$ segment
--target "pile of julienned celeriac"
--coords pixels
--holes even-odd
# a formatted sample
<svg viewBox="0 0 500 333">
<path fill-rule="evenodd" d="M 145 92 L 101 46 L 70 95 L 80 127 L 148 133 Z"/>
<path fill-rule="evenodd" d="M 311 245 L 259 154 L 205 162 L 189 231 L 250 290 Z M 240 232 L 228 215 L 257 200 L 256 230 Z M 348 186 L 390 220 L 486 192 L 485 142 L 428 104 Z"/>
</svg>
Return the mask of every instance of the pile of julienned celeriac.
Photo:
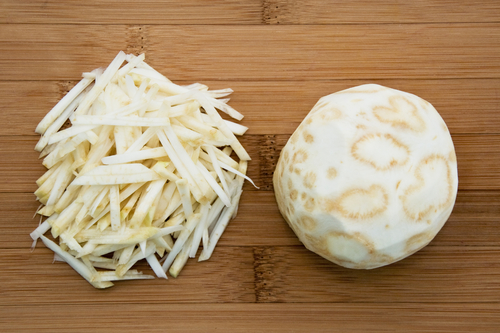
<svg viewBox="0 0 500 333">
<path fill-rule="evenodd" d="M 38 190 L 34 193 L 43 206 L 37 212 L 46 218 L 31 235 L 35 243 L 38 238 L 55 253 L 56 259 L 65 261 L 96 288 L 107 288 L 114 284 L 110 281 L 155 278 L 130 268 L 144 258 L 158 277 L 167 278 L 166 271 L 176 278 L 189 257 L 194 259 L 201 244 L 202 248 L 199 261 L 209 259 L 228 222 L 236 215 L 247 167 L 249 156 L 235 135 L 243 135 L 248 128 L 222 118 L 217 109 L 240 121 L 244 116 L 226 104 L 232 89 L 208 90 L 207 86 L 197 83 L 187 86 L 174 84 L 144 61 L 144 55 L 136 56 L 120 52 L 105 70 L 99 69 L 83 74 L 83 79 L 59 101 L 37 126 L 36 132 L 42 135 L 35 149 L 40 152 L 47 172 L 37 180 Z M 42 236 L 50 230 L 55 242 Z M 69 118 L 71 126 L 61 130 Z M 230 156 L 234 150 L 238 162 Z"/>
</svg>

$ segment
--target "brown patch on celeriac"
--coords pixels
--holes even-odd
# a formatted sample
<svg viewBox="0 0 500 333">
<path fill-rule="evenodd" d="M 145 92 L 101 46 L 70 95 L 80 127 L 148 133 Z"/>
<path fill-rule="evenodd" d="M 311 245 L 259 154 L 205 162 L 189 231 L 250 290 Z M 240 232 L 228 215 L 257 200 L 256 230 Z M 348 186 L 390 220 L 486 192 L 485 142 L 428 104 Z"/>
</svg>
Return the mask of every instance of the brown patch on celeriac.
<svg viewBox="0 0 500 333">
<path fill-rule="evenodd" d="M 311 171 L 310 171 L 308 172 L 307 172 L 303 180 L 303 184 L 306 188 L 311 189 L 315 186 L 315 184 L 317 177 L 315 172 Z"/>
<path fill-rule="evenodd" d="M 443 155 L 432 154 L 419 163 L 414 172 L 415 183 L 409 186 L 400 197 L 406 215 L 415 221 L 420 222 L 424 221 L 431 212 L 436 209 L 441 209 L 447 206 L 453 198 L 453 185 L 451 171 L 448 161 Z M 446 169 L 446 175 L 443 176 L 445 182 L 446 190 L 446 197 L 438 202 L 435 199 L 426 206 L 418 211 L 412 211 L 413 203 L 409 201 L 408 197 L 413 194 L 423 189 L 426 185 L 422 170 L 426 166 L 431 163 L 443 163 Z"/>
<path fill-rule="evenodd" d="M 308 131 L 304 130 L 302 133 L 304 139 L 304 143 L 305 142 L 309 144 L 313 143 L 314 141 L 314 136 L 309 133 Z"/>
<path fill-rule="evenodd" d="M 408 147 L 400 142 L 390 134 L 386 133 L 387 134 L 370 134 L 372 133 L 365 135 L 355 142 L 351 148 L 351 153 L 354 158 L 380 171 L 384 171 L 394 167 L 404 165 L 409 161 L 410 151 Z M 390 146 L 392 146 L 397 151 L 402 152 L 403 158 L 396 156 L 392 156 L 390 162 L 382 166 L 379 162 L 371 159 L 367 156 L 363 156 L 361 147 L 364 145 L 368 145 L 373 144 L 373 141 L 378 141 L 383 141 Z M 376 142 L 376 146 L 380 146 L 380 142 Z"/>
<path fill-rule="evenodd" d="M 316 221 L 311 217 L 307 215 L 303 215 L 297 220 L 297 224 L 304 230 L 309 232 L 315 229 L 317 225 Z"/>
<path fill-rule="evenodd" d="M 305 150 L 301 149 L 297 151 L 296 151 L 293 156 L 292 159 L 292 163 L 296 164 L 305 162 L 307 160 L 308 156 L 307 152 Z"/>
<path fill-rule="evenodd" d="M 383 212 L 387 209 L 389 199 L 385 188 L 380 185 L 371 185 L 368 189 L 360 188 L 356 188 L 346 191 L 339 196 L 333 199 L 326 199 L 324 202 L 324 207 L 327 212 L 337 212 L 341 215 L 347 218 L 363 220 L 371 218 Z M 368 207 L 368 210 L 364 212 L 360 210 L 356 211 L 352 210 L 353 206 L 360 208 L 367 209 Z M 350 204 L 350 209 L 346 206 Z M 357 203 L 350 202 L 348 201 L 354 201 Z"/>
<path fill-rule="evenodd" d="M 329 168 L 328 169 L 326 174 L 326 178 L 332 180 L 330 179 L 335 179 L 333 178 L 337 177 L 337 170 L 335 168 L 331 167 Z"/>
<path fill-rule="evenodd" d="M 396 95 L 389 98 L 390 107 L 382 106 L 375 106 L 373 109 L 373 114 L 380 122 L 390 124 L 392 127 L 409 130 L 417 132 L 423 132 L 426 128 L 425 122 L 420 115 L 418 109 L 415 104 L 414 104 L 405 97 Z M 409 108 L 411 111 L 404 111 Z"/>
<path fill-rule="evenodd" d="M 316 207 L 316 201 L 314 197 L 309 197 L 304 204 L 304 209 L 309 212 L 313 212 Z"/>
</svg>

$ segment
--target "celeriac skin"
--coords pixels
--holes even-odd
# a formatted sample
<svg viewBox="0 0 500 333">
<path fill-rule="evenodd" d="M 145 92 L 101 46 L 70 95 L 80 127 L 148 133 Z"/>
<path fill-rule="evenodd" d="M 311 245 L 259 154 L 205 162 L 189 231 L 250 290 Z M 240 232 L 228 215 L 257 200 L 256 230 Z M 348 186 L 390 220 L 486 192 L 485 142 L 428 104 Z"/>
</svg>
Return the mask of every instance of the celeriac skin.
<svg viewBox="0 0 500 333">
<path fill-rule="evenodd" d="M 368 269 L 384 266 L 405 258 L 428 244 L 440 230 L 450 215 L 455 202 L 458 185 L 457 162 L 453 143 L 446 124 L 431 104 L 414 95 L 374 84 L 368 84 L 341 91 L 321 98 L 290 138 L 281 153 L 273 179 L 277 203 L 282 214 L 299 238 L 307 248 L 333 262 L 349 268 Z"/>
</svg>

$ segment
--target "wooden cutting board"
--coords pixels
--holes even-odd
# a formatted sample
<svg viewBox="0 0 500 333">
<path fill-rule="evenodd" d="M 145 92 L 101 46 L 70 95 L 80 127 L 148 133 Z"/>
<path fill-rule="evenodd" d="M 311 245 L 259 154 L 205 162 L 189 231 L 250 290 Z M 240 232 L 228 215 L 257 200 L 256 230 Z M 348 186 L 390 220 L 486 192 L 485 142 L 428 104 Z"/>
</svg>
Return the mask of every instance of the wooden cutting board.
<svg viewBox="0 0 500 333">
<path fill-rule="evenodd" d="M 382 1 L 256 1 L 84 1 L 3 0 L 0 5 L 0 108 L 2 116 L 0 139 L 0 332 L 127 332 L 369 332 L 500 332 L 500 112 L 500 2 L 493 0 L 466 2 L 448 0 Z M 230 104 L 245 115 L 242 124 L 251 128 L 241 141 L 252 157 L 248 173 L 260 187 L 258 191 L 246 183 L 237 218 L 230 223 L 210 261 L 201 263 L 191 259 L 177 279 L 119 282 L 111 289 L 95 290 L 64 263 L 52 263 L 53 254 L 41 244 L 31 253 L 29 234 L 39 222 L 32 218 L 38 206 L 34 196 L 35 180 L 45 171 L 33 150 L 38 138 L 33 131 L 37 123 L 79 79 L 82 72 L 107 65 L 120 49 L 133 54 L 146 53 L 147 62 L 178 84 L 203 83 L 214 89 L 230 87 L 234 90 Z M 419 95 L 435 106 L 449 126 L 456 147 L 460 183 L 456 206 L 447 224 L 430 245 L 402 262 L 372 271 L 349 270 L 336 266 L 304 249 L 277 211 L 271 179 L 280 151 L 290 135 L 321 96 L 370 81 Z M 137 268 L 148 271 L 143 263 Z"/>
</svg>

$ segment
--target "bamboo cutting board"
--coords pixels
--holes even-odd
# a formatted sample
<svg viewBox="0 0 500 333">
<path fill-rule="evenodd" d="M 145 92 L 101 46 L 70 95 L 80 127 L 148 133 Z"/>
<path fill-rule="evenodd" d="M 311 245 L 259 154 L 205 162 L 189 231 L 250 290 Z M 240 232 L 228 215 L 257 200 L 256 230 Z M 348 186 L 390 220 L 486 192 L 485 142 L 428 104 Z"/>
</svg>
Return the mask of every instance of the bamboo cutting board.
<svg viewBox="0 0 500 333">
<path fill-rule="evenodd" d="M 296 1 L 292 0 L 210 1 L 46 1 L 4 0 L 0 2 L 0 110 L 2 117 L 0 139 L 0 332 L 8 332 L 167 332 L 400 332 L 500 332 L 500 133 L 500 2 L 493 0 L 466 2 L 448 0 L 382 1 Z M 34 132 L 37 123 L 80 78 L 81 73 L 108 64 L 120 49 L 133 54 L 146 53 L 147 62 L 178 84 L 204 83 L 213 89 L 231 87 L 234 91 L 230 104 L 245 115 L 242 124 L 251 128 L 241 140 L 252 157 L 248 172 L 261 190 L 246 184 L 237 218 L 231 222 L 209 262 L 190 260 L 177 279 L 117 282 L 112 289 L 95 290 L 66 264 L 52 262 L 53 254 L 41 244 L 31 253 L 29 235 L 39 221 L 32 218 L 39 204 L 34 200 L 35 180 L 45 171 L 33 149 L 38 139 Z M 456 206 L 447 224 L 429 246 L 401 262 L 371 271 L 348 270 L 335 265 L 304 249 L 279 214 L 273 195 L 272 176 L 281 148 L 319 97 L 369 81 L 416 94 L 432 103 L 447 123 L 455 143 L 459 167 L 459 191 Z M 137 268 L 148 272 L 146 264 Z"/>
</svg>

